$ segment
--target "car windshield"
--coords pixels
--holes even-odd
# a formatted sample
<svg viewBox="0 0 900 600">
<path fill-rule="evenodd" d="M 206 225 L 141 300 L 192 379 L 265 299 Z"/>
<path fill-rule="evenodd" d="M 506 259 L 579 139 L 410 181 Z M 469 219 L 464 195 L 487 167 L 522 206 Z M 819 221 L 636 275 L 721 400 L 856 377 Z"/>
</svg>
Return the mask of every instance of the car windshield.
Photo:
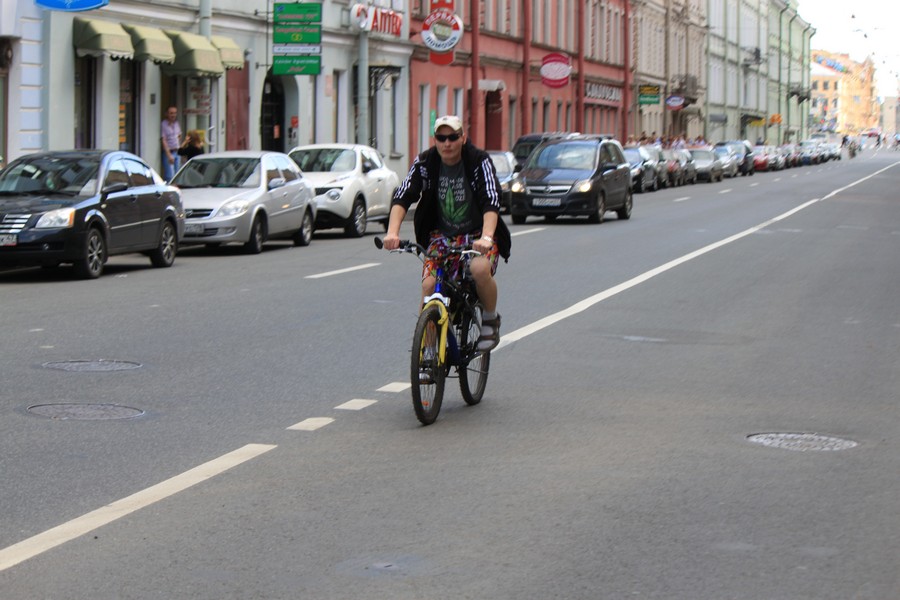
<svg viewBox="0 0 900 600">
<path fill-rule="evenodd" d="M 0 173 L 0 195 L 14 195 L 31 194 L 35 195 L 56 194 L 75 196 L 91 196 L 97 193 L 97 184 L 100 165 L 100 156 L 61 156 L 43 155 L 16 160 Z"/>
<path fill-rule="evenodd" d="M 503 155 L 492 154 L 491 158 L 498 176 L 498 177 L 502 177 L 511 173 L 512 171 L 512 167 Z"/>
<path fill-rule="evenodd" d="M 343 172 L 354 170 L 356 166 L 356 153 L 350 149 L 329 147 L 297 150 L 289 154 L 303 172 Z"/>
<path fill-rule="evenodd" d="M 630 164 L 635 165 L 643 163 L 644 159 L 639 150 L 635 148 L 625 148 L 624 153 L 626 158 Z"/>
<path fill-rule="evenodd" d="M 260 159 L 248 157 L 209 158 L 195 157 L 189 161 L 176 175 L 172 181 L 173 185 L 183 188 L 213 187 L 230 188 L 257 188 L 260 184 Z"/>
<path fill-rule="evenodd" d="M 722 157 L 726 157 L 730 156 L 728 149 L 728 148 L 721 146 L 715 148 L 715 151 L 714 149 L 716 155 Z"/>
<path fill-rule="evenodd" d="M 712 151 L 706 150 L 690 150 L 691 153 L 695 160 L 702 160 L 711 161 L 715 158 Z"/>
<path fill-rule="evenodd" d="M 518 142 L 512 150 L 517 160 L 524 161 L 528 158 L 530 154 L 540 142 L 537 141 L 529 142 Z"/>
<path fill-rule="evenodd" d="M 591 171 L 595 168 L 598 145 L 593 143 L 566 142 L 568 143 L 552 144 L 540 147 L 532 153 L 527 167 L 552 170 L 557 169 Z"/>
</svg>

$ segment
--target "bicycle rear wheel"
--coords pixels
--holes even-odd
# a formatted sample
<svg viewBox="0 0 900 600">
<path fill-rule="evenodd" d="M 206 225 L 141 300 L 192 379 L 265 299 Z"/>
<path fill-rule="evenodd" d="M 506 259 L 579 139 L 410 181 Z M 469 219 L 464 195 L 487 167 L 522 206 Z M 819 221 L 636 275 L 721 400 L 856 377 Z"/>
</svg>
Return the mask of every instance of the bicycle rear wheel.
<svg viewBox="0 0 900 600">
<path fill-rule="evenodd" d="M 440 328 L 439 321 L 442 314 L 437 306 L 428 306 L 420 313 L 415 330 L 411 354 L 411 367 L 412 401 L 416 416 L 423 425 L 428 425 L 434 422 L 439 414 L 443 395 L 446 371 L 446 365 L 440 363 Z"/>
<path fill-rule="evenodd" d="M 461 317 L 459 342 L 461 363 L 458 369 L 460 389 L 465 402 L 470 405 L 477 405 L 481 400 L 485 390 L 488 376 L 490 360 L 490 352 L 478 352 L 476 348 L 481 328 L 481 307 L 477 306 L 474 312 L 465 311 Z"/>
</svg>

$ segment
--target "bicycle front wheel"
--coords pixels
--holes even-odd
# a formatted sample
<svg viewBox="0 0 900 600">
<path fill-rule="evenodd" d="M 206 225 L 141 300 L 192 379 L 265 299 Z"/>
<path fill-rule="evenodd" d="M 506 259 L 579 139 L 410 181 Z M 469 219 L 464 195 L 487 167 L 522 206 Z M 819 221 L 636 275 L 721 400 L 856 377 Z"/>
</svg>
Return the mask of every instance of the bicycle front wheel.
<svg viewBox="0 0 900 600">
<path fill-rule="evenodd" d="M 412 401 L 416 416 L 423 425 L 428 425 L 434 422 L 439 414 L 443 395 L 446 371 L 446 365 L 441 363 L 439 348 L 441 327 L 439 323 L 441 312 L 438 306 L 428 306 L 420 313 L 414 333 L 411 356 L 411 369 Z"/>
<path fill-rule="evenodd" d="M 466 311 L 461 317 L 459 342 L 461 362 L 458 371 L 461 394 L 468 405 L 477 405 L 481 400 L 485 390 L 488 376 L 490 360 L 490 352 L 477 352 L 477 342 L 479 338 L 481 329 L 481 307 L 477 306 L 473 312 Z"/>
</svg>

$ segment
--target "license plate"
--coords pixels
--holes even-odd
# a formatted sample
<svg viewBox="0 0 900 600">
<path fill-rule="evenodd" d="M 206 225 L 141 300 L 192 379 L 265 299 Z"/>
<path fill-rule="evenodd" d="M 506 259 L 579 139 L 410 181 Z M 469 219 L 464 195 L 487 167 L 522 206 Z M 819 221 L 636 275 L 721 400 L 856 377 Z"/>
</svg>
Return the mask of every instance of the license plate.
<svg viewBox="0 0 900 600">
<path fill-rule="evenodd" d="M 532 199 L 532 205 L 535 207 L 559 207 L 561 204 L 561 200 L 558 198 L 553 198 L 540 197 Z"/>
<path fill-rule="evenodd" d="M 200 224 L 185 224 L 185 235 L 196 235 L 203 234 L 204 230 L 204 225 Z"/>
<path fill-rule="evenodd" d="M 17 236 L 14 234 L 0 234 L 0 246 L 17 246 Z"/>
</svg>

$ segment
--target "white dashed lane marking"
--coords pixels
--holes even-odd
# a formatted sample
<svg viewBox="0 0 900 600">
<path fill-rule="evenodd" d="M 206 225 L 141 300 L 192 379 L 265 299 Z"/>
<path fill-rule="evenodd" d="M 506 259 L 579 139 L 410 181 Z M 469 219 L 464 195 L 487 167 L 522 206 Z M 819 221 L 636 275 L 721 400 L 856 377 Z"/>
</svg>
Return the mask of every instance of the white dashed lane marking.
<svg viewBox="0 0 900 600">
<path fill-rule="evenodd" d="M 364 399 L 354 399 L 349 401 L 335 407 L 336 409 L 341 410 L 361 410 L 378 402 L 374 400 Z"/>
<path fill-rule="evenodd" d="M 333 418 L 322 417 L 318 418 L 308 418 L 298 423 L 287 428 L 288 430 L 301 431 L 313 431 L 321 428 L 335 421 Z"/>
</svg>

